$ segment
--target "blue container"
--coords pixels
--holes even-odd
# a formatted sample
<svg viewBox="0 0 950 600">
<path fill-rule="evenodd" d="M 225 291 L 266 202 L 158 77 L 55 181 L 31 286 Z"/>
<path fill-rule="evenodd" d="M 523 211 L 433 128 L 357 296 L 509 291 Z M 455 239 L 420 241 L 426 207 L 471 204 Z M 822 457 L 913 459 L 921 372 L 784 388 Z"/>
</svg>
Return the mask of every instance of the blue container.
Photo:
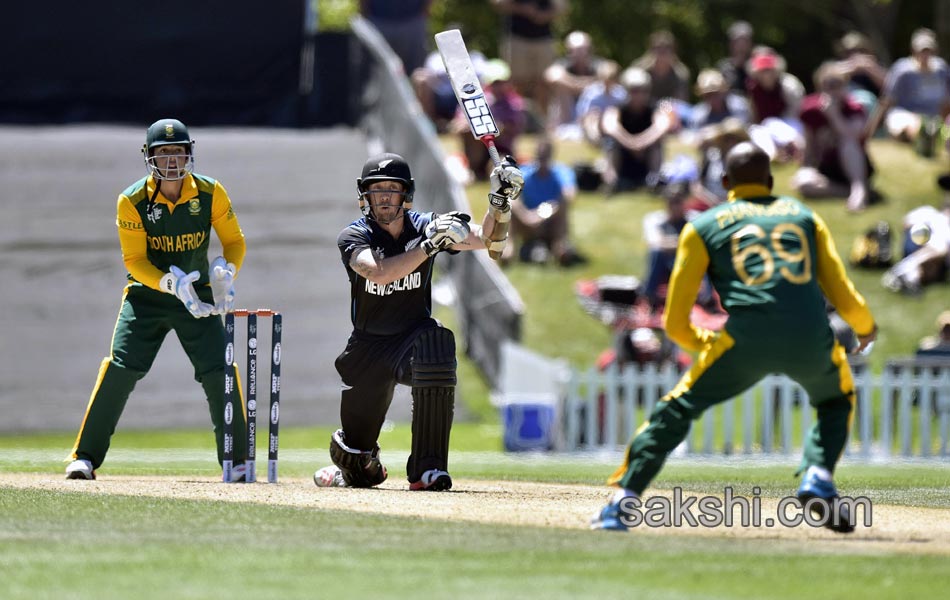
<svg viewBox="0 0 950 600">
<path fill-rule="evenodd" d="M 536 403 L 514 403 L 503 406 L 502 415 L 504 431 L 504 449 L 511 452 L 522 451 L 540 450 L 544 451 L 553 450 L 555 443 L 555 408 L 552 404 Z"/>
</svg>

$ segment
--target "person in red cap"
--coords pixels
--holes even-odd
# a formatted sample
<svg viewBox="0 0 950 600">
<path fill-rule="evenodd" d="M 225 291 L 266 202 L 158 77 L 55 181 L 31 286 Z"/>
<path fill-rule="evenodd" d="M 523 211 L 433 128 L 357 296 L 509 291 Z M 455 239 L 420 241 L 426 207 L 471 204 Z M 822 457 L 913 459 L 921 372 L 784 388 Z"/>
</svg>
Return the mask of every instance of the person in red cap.
<svg viewBox="0 0 950 600">
<path fill-rule="evenodd" d="M 785 59 L 769 48 L 761 48 L 754 53 L 747 66 L 748 78 L 746 82 L 747 95 L 750 102 L 751 122 L 760 128 L 769 139 L 775 150 L 773 158 L 783 162 L 799 156 L 804 144 L 802 124 L 798 117 L 801 101 L 804 94 L 804 87 L 799 79 L 785 71 Z"/>
<path fill-rule="evenodd" d="M 769 49 L 756 54 L 750 60 L 747 69 L 750 76 L 746 84 L 746 89 L 751 105 L 751 122 L 758 124 L 769 118 L 776 118 L 788 120 L 796 120 L 804 88 L 801 81 L 793 75 L 785 72 L 785 59 Z"/>
</svg>

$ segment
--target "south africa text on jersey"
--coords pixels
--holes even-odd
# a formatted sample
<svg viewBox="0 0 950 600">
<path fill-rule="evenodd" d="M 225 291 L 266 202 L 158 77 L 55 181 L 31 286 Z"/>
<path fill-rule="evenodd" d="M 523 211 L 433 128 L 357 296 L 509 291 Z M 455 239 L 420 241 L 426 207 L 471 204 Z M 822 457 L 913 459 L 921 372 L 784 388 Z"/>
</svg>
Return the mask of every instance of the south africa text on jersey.
<svg viewBox="0 0 950 600">
<path fill-rule="evenodd" d="M 165 252 L 180 252 L 199 249 L 207 239 L 207 232 L 196 232 L 194 233 L 187 233 L 174 236 L 167 235 L 157 236 L 148 236 L 148 242 L 149 248 Z"/>
<path fill-rule="evenodd" d="M 365 292 L 381 296 L 389 295 L 398 291 L 407 291 L 417 289 L 422 286 L 422 274 L 418 272 L 414 272 L 400 279 L 385 285 L 377 284 L 369 280 L 365 280 Z"/>
</svg>

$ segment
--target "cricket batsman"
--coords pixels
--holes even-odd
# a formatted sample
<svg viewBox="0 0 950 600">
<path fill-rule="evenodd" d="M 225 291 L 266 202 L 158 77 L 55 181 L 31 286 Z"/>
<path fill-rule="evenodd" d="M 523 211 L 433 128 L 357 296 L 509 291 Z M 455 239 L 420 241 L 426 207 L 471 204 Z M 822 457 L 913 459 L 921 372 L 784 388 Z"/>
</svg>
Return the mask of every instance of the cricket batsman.
<svg viewBox="0 0 950 600">
<path fill-rule="evenodd" d="M 235 294 L 233 282 L 246 254 L 245 240 L 227 193 L 218 181 L 194 172 L 194 144 L 184 123 L 167 117 L 149 125 L 142 150 L 148 175 L 125 189 L 118 197 L 116 222 L 123 259 L 128 275 L 112 340 L 110 355 L 103 360 L 66 469 L 66 479 L 92 480 L 104 461 L 119 418 L 136 383 L 148 372 L 167 333 L 174 330 L 194 368 L 194 376 L 205 391 L 214 427 L 219 465 L 223 457 L 223 422 L 225 333 L 220 315 L 233 309 Z M 216 257 L 209 266 L 208 253 L 212 227 L 223 246 L 223 256 Z M 235 456 L 245 456 L 243 436 L 235 436 Z M 234 467 L 234 480 L 243 480 L 244 462 Z M 243 412 L 236 411 L 235 428 L 244 429 Z"/>
<path fill-rule="evenodd" d="M 367 159 L 357 184 L 361 217 L 342 230 L 337 241 L 351 289 L 350 313 L 354 330 L 335 364 L 343 383 L 340 414 L 343 426 L 330 436 L 329 453 L 333 464 L 314 473 L 315 485 L 322 487 L 375 487 L 387 479 L 387 471 L 380 459 L 380 448 L 377 441 L 397 383 L 412 387 L 412 449 L 407 465 L 409 490 L 450 490 L 453 482 L 448 472 L 449 439 L 454 413 L 454 393 L 457 379 L 454 334 L 432 317 L 431 283 L 435 259 L 441 252 L 456 253 L 462 250 L 492 249 L 500 254 L 505 245 L 506 228 L 496 227 L 510 219 L 510 203 L 522 192 L 523 176 L 510 157 L 491 172 L 491 202 L 481 226 L 470 223 L 470 215 L 454 211 L 445 214 L 423 213 L 412 210 L 415 185 L 408 163 L 398 154 L 387 153 Z"/>
</svg>

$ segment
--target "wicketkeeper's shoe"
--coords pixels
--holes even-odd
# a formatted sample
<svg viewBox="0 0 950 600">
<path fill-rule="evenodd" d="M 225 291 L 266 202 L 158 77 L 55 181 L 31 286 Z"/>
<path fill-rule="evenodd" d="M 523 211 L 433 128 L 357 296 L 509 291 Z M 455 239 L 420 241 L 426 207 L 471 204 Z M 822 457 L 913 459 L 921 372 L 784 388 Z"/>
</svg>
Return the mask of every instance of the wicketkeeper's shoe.
<svg viewBox="0 0 950 600">
<path fill-rule="evenodd" d="M 850 533 L 854 531 L 854 527 L 851 522 L 850 510 L 848 504 L 839 504 L 834 502 L 840 497 L 832 480 L 820 477 L 813 469 L 809 469 L 804 476 L 797 492 L 797 496 L 803 506 L 808 505 L 814 518 L 823 519 L 826 527 L 838 533 Z M 838 511 L 835 516 L 832 511 Z"/>
<path fill-rule="evenodd" d="M 247 469 L 246 464 L 242 463 L 240 464 L 233 465 L 231 473 L 231 483 L 246 483 L 246 475 Z"/>
<path fill-rule="evenodd" d="M 314 482 L 317 487 L 348 487 L 341 470 L 336 465 L 330 465 L 316 471 L 313 476 Z"/>
<path fill-rule="evenodd" d="M 95 480 L 96 476 L 91 462 L 84 459 L 79 459 L 72 461 L 65 469 L 66 479 Z"/>
<path fill-rule="evenodd" d="M 627 531 L 628 527 L 621 521 L 620 507 L 618 502 L 610 502 L 602 508 L 600 512 L 594 516 L 591 522 L 590 528 L 613 531 Z"/>
<path fill-rule="evenodd" d="M 424 472 L 419 481 L 414 482 L 410 482 L 410 491 L 443 491 L 451 489 L 452 485 L 452 480 L 449 474 L 445 471 L 435 469 L 431 469 Z"/>
</svg>

